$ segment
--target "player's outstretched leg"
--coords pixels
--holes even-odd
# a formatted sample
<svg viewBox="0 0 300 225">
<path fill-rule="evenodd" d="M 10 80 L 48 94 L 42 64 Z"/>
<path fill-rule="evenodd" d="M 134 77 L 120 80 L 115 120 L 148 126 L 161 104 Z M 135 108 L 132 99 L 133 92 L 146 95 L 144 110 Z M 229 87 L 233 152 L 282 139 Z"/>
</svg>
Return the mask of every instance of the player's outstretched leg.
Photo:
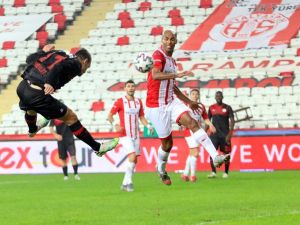
<svg viewBox="0 0 300 225">
<path fill-rule="evenodd" d="M 100 157 L 102 156 L 109 151 L 113 150 L 118 144 L 119 142 L 119 138 L 115 138 L 106 142 L 101 143 L 101 145 L 99 151 L 95 151 L 96 155 Z"/>
<path fill-rule="evenodd" d="M 230 154 L 226 154 L 224 155 L 216 155 L 213 160 L 213 163 L 215 167 L 220 167 L 222 164 L 230 159 Z"/>
</svg>

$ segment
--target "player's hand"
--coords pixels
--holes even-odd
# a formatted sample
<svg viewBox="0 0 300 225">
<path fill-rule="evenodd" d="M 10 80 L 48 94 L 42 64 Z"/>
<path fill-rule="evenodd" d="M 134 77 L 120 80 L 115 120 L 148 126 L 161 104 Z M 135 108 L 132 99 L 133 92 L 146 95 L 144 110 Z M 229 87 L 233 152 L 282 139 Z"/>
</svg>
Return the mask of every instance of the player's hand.
<svg viewBox="0 0 300 225">
<path fill-rule="evenodd" d="M 149 123 L 147 126 L 148 130 L 148 134 L 149 134 L 153 135 L 154 133 L 154 129 Z"/>
<path fill-rule="evenodd" d="M 212 123 L 209 127 L 209 133 L 212 134 L 216 133 L 216 129 L 214 125 Z"/>
<path fill-rule="evenodd" d="M 124 129 L 123 130 L 123 126 L 122 128 L 119 124 L 116 124 L 115 127 L 116 132 L 122 133 Z"/>
<path fill-rule="evenodd" d="M 184 71 L 180 73 L 178 73 L 175 75 L 179 78 L 186 77 L 190 77 L 194 76 L 194 73 L 191 71 Z"/>
<path fill-rule="evenodd" d="M 46 52 L 50 51 L 55 50 L 55 45 L 53 44 L 48 44 L 44 46 L 42 50 L 45 52 Z"/>
<path fill-rule="evenodd" d="M 62 141 L 63 140 L 62 135 L 57 134 L 56 133 L 55 138 L 57 141 Z"/>
<path fill-rule="evenodd" d="M 200 105 L 200 104 L 196 102 L 192 101 L 190 101 L 189 104 L 190 109 L 195 113 L 201 114 L 200 113 L 200 108 L 201 110 Z"/>
<path fill-rule="evenodd" d="M 232 135 L 230 133 L 226 136 L 225 140 L 227 144 L 230 144 L 231 143 L 231 139 Z"/>
<path fill-rule="evenodd" d="M 52 94 L 53 94 L 55 90 L 51 85 L 46 83 L 45 85 L 44 83 L 44 89 L 45 95 Z"/>
</svg>

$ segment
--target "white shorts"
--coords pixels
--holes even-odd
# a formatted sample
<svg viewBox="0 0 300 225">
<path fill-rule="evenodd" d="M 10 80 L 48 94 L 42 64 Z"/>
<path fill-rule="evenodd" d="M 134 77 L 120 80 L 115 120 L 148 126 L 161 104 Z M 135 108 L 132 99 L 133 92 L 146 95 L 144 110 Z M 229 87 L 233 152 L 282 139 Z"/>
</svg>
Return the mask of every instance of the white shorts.
<svg viewBox="0 0 300 225">
<path fill-rule="evenodd" d="M 199 145 L 194 139 L 192 136 L 193 133 L 189 130 L 189 131 L 191 135 L 187 137 L 185 137 L 185 139 L 189 148 L 198 148 L 199 146 Z"/>
<path fill-rule="evenodd" d="M 149 108 L 147 107 L 145 111 L 146 117 L 149 121 L 150 120 L 158 135 L 158 137 L 162 139 L 167 137 L 171 134 L 172 130 L 172 123 L 178 123 L 178 121 L 182 115 L 186 112 L 190 112 L 189 108 L 182 102 L 176 98 L 171 102 L 171 103 L 167 105 L 154 108 Z"/>
<path fill-rule="evenodd" d="M 119 143 L 122 144 L 123 149 L 125 150 L 127 155 L 132 153 L 136 153 L 136 155 L 140 155 L 140 138 L 135 138 L 135 139 L 125 136 L 124 137 L 120 137 Z"/>
</svg>

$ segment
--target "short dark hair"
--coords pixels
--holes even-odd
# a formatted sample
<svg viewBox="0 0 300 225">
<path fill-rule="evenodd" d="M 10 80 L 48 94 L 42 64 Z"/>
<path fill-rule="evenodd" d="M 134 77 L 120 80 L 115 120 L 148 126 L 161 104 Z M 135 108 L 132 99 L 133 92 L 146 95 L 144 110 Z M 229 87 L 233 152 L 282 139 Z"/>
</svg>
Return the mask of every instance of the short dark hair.
<svg viewBox="0 0 300 225">
<path fill-rule="evenodd" d="M 125 82 L 125 86 L 128 84 L 135 84 L 135 82 L 131 79 Z"/>
<path fill-rule="evenodd" d="M 218 95 L 216 94 L 220 94 L 222 97 L 223 95 L 222 91 L 218 91 L 214 94 Z"/>
<path fill-rule="evenodd" d="M 91 62 L 92 60 L 92 58 L 89 52 L 84 48 L 80 48 L 75 54 L 75 56 L 81 60 L 89 59 L 88 60 L 88 62 Z"/>
<path fill-rule="evenodd" d="M 190 93 L 194 92 L 194 91 L 198 93 L 199 95 L 200 93 L 199 89 L 194 88 L 190 90 Z"/>
</svg>

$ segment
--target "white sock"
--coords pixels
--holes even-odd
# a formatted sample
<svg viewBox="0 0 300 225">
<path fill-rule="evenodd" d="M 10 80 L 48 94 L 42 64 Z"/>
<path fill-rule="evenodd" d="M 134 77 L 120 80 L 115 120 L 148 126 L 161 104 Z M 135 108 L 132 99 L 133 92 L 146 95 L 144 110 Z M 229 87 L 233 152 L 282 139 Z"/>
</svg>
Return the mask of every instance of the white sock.
<svg viewBox="0 0 300 225">
<path fill-rule="evenodd" d="M 159 173 L 161 174 L 165 173 L 165 169 L 169 154 L 169 152 L 165 152 L 160 145 L 158 152 L 157 168 Z"/>
<path fill-rule="evenodd" d="M 129 162 L 128 160 L 127 166 L 124 177 L 123 181 L 123 185 L 125 185 L 133 183 L 132 180 L 132 175 L 133 175 L 136 164 L 133 162 Z"/>
<path fill-rule="evenodd" d="M 191 157 L 189 154 L 186 160 L 185 168 L 183 174 L 186 176 L 188 176 L 190 169 L 190 157 Z"/>
<path fill-rule="evenodd" d="M 196 167 L 197 157 L 193 156 L 190 156 L 190 158 L 189 163 L 190 161 L 191 174 L 189 175 L 194 176 L 195 176 L 196 171 Z"/>
<path fill-rule="evenodd" d="M 213 144 L 205 131 L 201 128 L 199 130 L 194 133 L 192 135 L 194 139 L 197 143 L 202 145 L 212 158 L 213 160 L 217 155 L 218 154 Z"/>
</svg>

